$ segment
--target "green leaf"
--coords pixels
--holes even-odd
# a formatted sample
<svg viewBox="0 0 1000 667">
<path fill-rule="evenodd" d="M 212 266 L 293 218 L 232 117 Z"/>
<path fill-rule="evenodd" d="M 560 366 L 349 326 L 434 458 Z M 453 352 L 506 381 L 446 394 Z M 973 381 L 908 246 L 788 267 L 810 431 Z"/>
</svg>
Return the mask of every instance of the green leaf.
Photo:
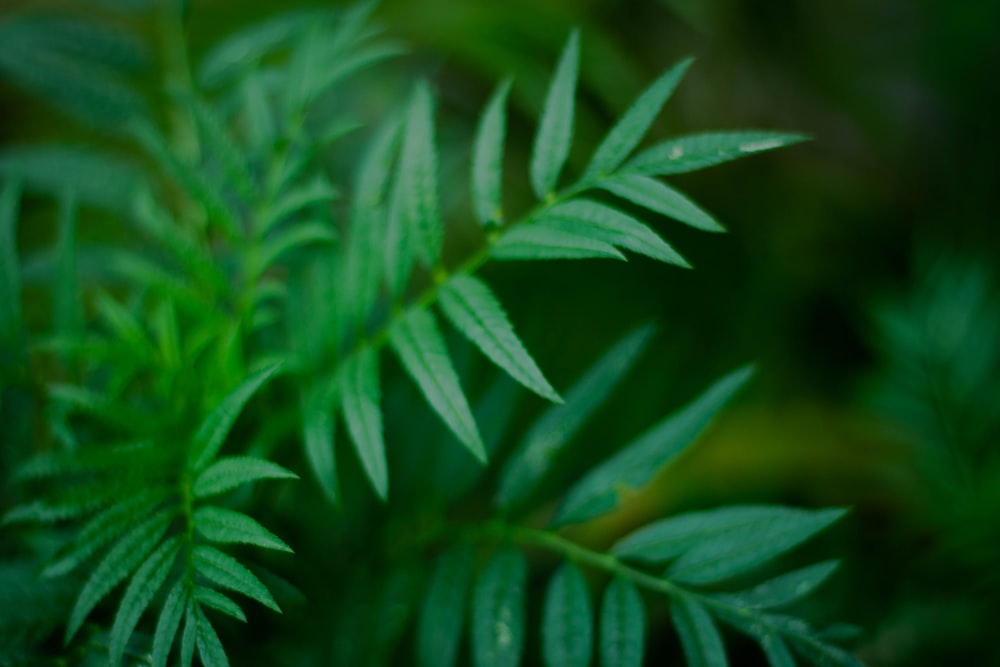
<svg viewBox="0 0 1000 667">
<path fill-rule="evenodd" d="M 591 661 L 593 650 L 593 617 L 587 584 L 579 568 L 568 561 L 552 577 L 546 595 L 543 614 L 542 631 L 543 658 L 548 667 L 587 667 Z"/>
<path fill-rule="evenodd" d="M 240 593 L 257 601 L 276 612 L 281 611 L 270 592 L 257 576 L 234 558 L 211 546 L 201 545 L 194 548 L 193 561 L 197 572 L 220 587 Z"/>
<path fill-rule="evenodd" d="M 250 71 L 242 79 L 240 84 L 243 114 L 242 121 L 249 145 L 256 153 L 264 153 L 273 145 L 276 134 L 276 123 L 272 106 L 269 99 L 263 73 L 259 71 Z"/>
<path fill-rule="evenodd" d="M 679 62 L 645 90 L 608 133 L 596 151 L 584 175 L 585 180 L 597 177 L 602 177 L 616 170 L 642 140 L 655 118 L 674 91 L 693 61 L 692 57 Z"/>
<path fill-rule="evenodd" d="M 18 210 L 21 194 L 21 186 L 16 182 L 4 186 L 0 196 L 0 346 L 14 350 L 21 342 L 21 293 L 20 264 L 18 260 L 17 231 Z"/>
<path fill-rule="evenodd" d="M 109 644 L 110 664 L 115 667 L 121 664 L 127 643 L 142 615 L 166 580 L 176 559 L 181 546 L 181 537 L 173 537 L 159 546 L 135 572 L 123 596 L 110 633 Z"/>
<path fill-rule="evenodd" d="M 534 223 L 517 226 L 504 233 L 490 248 L 490 253 L 493 258 L 503 260 L 529 260 L 611 258 L 625 260 L 624 256 L 611 245 L 603 241 L 540 223 Z"/>
<path fill-rule="evenodd" d="M 184 614 L 184 630 L 181 637 L 180 654 L 180 661 L 181 667 L 191 667 L 193 663 L 194 654 L 196 643 L 197 622 L 195 613 L 196 607 L 196 603 L 193 599 L 189 597 Z"/>
<path fill-rule="evenodd" d="M 240 412 L 249 400 L 281 367 L 281 362 L 268 365 L 250 376 L 220 402 L 218 406 L 210 412 L 202 422 L 192 441 L 189 458 L 193 468 L 199 471 L 214 459 Z"/>
<path fill-rule="evenodd" d="M 438 176 L 438 158 L 434 140 L 433 95 L 425 82 L 419 82 L 410 100 L 398 169 L 398 174 L 403 220 L 418 256 L 428 268 L 433 267 L 440 259 L 443 237 L 443 223 L 439 207 Z"/>
<path fill-rule="evenodd" d="M 340 377 L 340 395 L 344 418 L 360 461 L 378 497 L 385 502 L 388 496 L 388 474 L 383 433 L 377 352 L 369 347 L 364 347 L 346 360 L 342 367 Z"/>
<path fill-rule="evenodd" d="M 632 582 L 616 576 L 606 588 L 601 608 L 599 650 L 602 667 L 641 667 L 643 663 L 646 631 L 646 615 L 640 595 Z"/>
<path fill-rule="evenodd" d="M 6 182 L 20 181 L 26 191 L 60 197 L 71 191 L 82 204 L 100 207 L 118 213 L 124 213 L 130 209 L 133 197 L 141 186 L 142 169 L 110 153 L 87 149 L 44 145 L 40 146 L 9 148 L 0 151 L 0 179 Z"/>
<path fill-rule="evenodd" d="M 245 456 L 233 456 L 217 460 L 202 472 L 195 481 L 193 489 L 195 498 L 202 498 L 224 493 L 241 485 L 265 479 L 299 479 L 296 474 L 279 465 L 263 459 Z"/>
<path fill-rule="evenodd" d="M 649 227 L 623 212 L 595 201 L 584 199 L 576 199 L 568 202 L 558 204 L 545 212 L 539 221 L 544 225 L 620 247 L 649 257 L 653 259 L 687 268 L 691 266 L 676 251 Z"/>
<path fill-rule="evenodd" d="M 77 208 L 75 195 L 69 194 L 60 198 L 59 207 L 59 228 L 56 251 L 56 275 L 54 299 L 54 328 L 56 333 L 62 336 L 73 337 L 79 334 L 83 327 L 83 317 L 82 302 L 77 261 L 78 250 L 77 239 Z"/>
<path fill-rule="evenodd" d="M 672 622 L 679 635 L 688 667 L 728 667 L 728 661 L 723 642 L 715 623 L 705 608 L 689 596 L 682 594 L 672 598 L 670 609 Z"/>
<path fill-rule="evenodd" d="M 149 515 L 152 510 L 163 501 L 165 495 L 161 489 L 150 490 L 148 489 L 114 504 L 94 517 L 80 530 L 67 551 L 46 565 L 41 572 L 41 577 L 51 577 L 60 576 L 74 570 L 105 546 L 120 536 L 141 518 Z"/>
<path fill-rule="evenodd" d="M 294 215 L 300 214 L 303 210 L 326 204 L 338 198 L 339 192 L 324 176 L 317 174 L 306 182 L 298 184 L 281 194 L 276 200 L 259 218 L 254 224 L 254 229 L 259 235 L 263 235 L 271 231 L 280 223 Z M 275 257 L 280 253 L 270 249 L 269 254 Z M 280 247 L 275 241 L 271 241 L 272 245 Z"/>
<path fill-rule="evenodd" d="M 284 542 L 251 517 L 245 514 L 224 508 L 206 506 L 195 510 L 193 517 L 195 529 L 208 540 L 219 543 L 236 543 L 247 544 L 291 553 L 292 549 Z"/>
<path fill-rule="evenodd" d="M 731 594 L 721 594 L 717 596 L 741 607 L 768 609 L 782 608 L 793 604 L 806 597 L 824 583 L 838 569 L 839 561 L 828 560 L 778 576 L 745 591 Z"/>
<path fill-rule="evenodd" d="M 242 609 L 229 597 L 212 588 L 201 586 L 196 586 L 194 592 L 196 600 L 200 603 L 217 610 L 225 614 L 243 622 L 247 621 L 246 617 Z"/>
<path fill-rule="evenodd" d="M 711 583 L 745 572 L 790 550 L 809 539 L 844 516 L 847 510 L 837 509 L 815 511 L 768 505 L 746 505 L 684 514 L 648 525 L 627 536 L 613 547 L 613 552 L 620 557 L 655 563 L 676 559 L 669 570 L 669 576 L 679 582 L 693 584 Z"/>
<path fill-rule="evenodd" d="M 160 170 L 171 179 L 195 202 L 203 207 L 207 220 L 218 227 L 221 232 L 234 240 L 242 235 L 241 224 L 238 213 L 209 180 L 205 171 L 201 165 L 188 164 L 181 160 L 163 136 L 153 125 L 146 121 L 129 124 L 129 129 L 134 137 L 156 163 Z"/>
<path fill-rule="evenodd" d="M 543 199 L 555 189 L 559 175 L 568 156 L 572 140 L 575 103 L 575 93 L 579 63 L 579 33 L 575 29 L 570 35 L 561 56 L 548 90 L 533 147 L 530 168 L 531 182 L 534 192 L 539 199 Z"/>
<path fill-rule="evenodd" d="M 423 667 L 453 667 L 457 658 L 468 600 L 475 567 L 475 554 L 468 545 L 459 545 L 448 550 L 439 557 L 425 594 L 417 629 L 417 661 Z"/>
<path fill-rule="evenodd" d="M 334 442 L 334 421 L 332 407 L 324 396 L 325 392 L 321 387 L 315 386 L 305 392 L 302 401 L 302 440 L 306 458 L 313 474 L 328 500 L 337 506 L 340 501 L 339 484 L 337 476 Z"/>
<path fill-rule="evenodd" d="M 253 201 L 254 195 L 256 189 L 250 166 L 244 152 L 234 143 L 232 135 L 226 127 L 224 122 L 211 107 L 198 97 L 192 95 L 186 99 L 186 104 L 196 121 L 205 151 L 218 161 L 229 186 L 233 187 L 244 201 Z"/>
<path fill-rule="evenodd" d="M 65 637 L 67 642 L 76 634 L 83 622 L 96 605 L 116 586 L 132 573 L 157 546 L 165 533 L 174 514 L 174 510 L 161 510 L 128 532 L 109 550 L 105 556 L 91 572 L 89 578 L 79 593 L 68 621 Z"/>
<path fill-rule="evenodd" d="M 597 182 L 597 186 L 637 205 L 672 218 L 698 229 L 710 232 L 722 232 L 726 230 L 714 218 L 680 192 L 660 181 L 638 174 L 623 174 Z"/>
<path fill-rule="evenodd" d="M 474 276 L 458 274 L 451 277 L 439 291 L 439 303 L 444 313 L 456 328 L 501 368 L 523 385 L 543 397 L 558 403 L 563 402 L 544 377 L 514 331 L 500 303 L 487 285 Z"/>
<path fill-rule="evenodd" d="M 114 336 L 124 344 L 129 353 L 139 361 L 149 363 L 155 355 L 155 349 L 145 330 L 133 314 L 103 291 L 99 291 L 96 296 L 95 306 L 100 319 Z"/>
<path fill-rule="evenodd" d="M 768 633 L 763 635 L 759 638 L 759 642 L 771 667 L 796 667 L 795 661 L 787 646 L 778 634 L 774 633 Z"/>
<path fill-rule="evenodd" d="M 328 222 L 316 221 L 303 221 L 286 229 L 282 229 L 270 235 L 260 247 L 257 267 L 254 277 L 260 277 L 275 263 L 286 254 L 305 246 L 336 243 L 337 237 L 336 232 Z"/>
<path fill-rule="evenodd" d="M 406 287 L 414 265 L 417 245 L 411 238 L 413 231 L 408 224 L 405 209 L 406 205 L 404 189 L 405 183 L 401 170 L 397 168 L 386 210 L 383 215 L 385 222 L 383 245 L 384 255 L 380 263 L 382 270 L 387 293 L 391 301 L 398 303 Z"/>
<path fill-rule="evenodd" d="M 390 330 L 390 342 L 403 365 L 432 407 L 457 437 L 479 461 L 485 462 L 487 457 L 484 446 L 471 411 L 450 358 L 443 338 L 432 315 L 423 309 L 413 308 L 397 319 Z"/>
<path fill-rule="evenodd" d="M 501 224 L 503 220 L 502 189 L 503 177 L 503 157 L 506 129 L 506 104 L 512 81 L 508 78 L 499 84 L 485 107 L 476 130 L 472 162 L 472 176 L 471 181 L 472 199 L 477 219 L 482 225 Z"/>
<path fill-rule="evenodd" d="M 199 654 L 205 667 L 229 667 L 229 662 L 220 640 L 215 630 L 200 608 L 196 605 L 197 627 L 197 634 L 196 641 Z"/>
<path fill-rule="evenodd" d="M 753 368 L 748 366 L 734 371 L 717 382 L 691 403 L 680 410 L 671 414 L 580 479 L 569 491 L 553 522 L 558 525 L 588 520 L 617 507 L 619 496 L 623 489 L 638 489 L 645 485 L 660 470 L 673 461 L 695 442 L 717 415 L 742 389 L 753 375 Z"/>
<path fill-rule="evenodd" d="M 166 667 L 170 650 L 178 630 L 188 602 L 188 583 L 182 578 L 175 583 L 167 596 L 161 611 L 154 633 L 151 661 L 151 667 Z"/>
<path fill-rule="evenodd" d="M 662 176 L 690 172 L 734 160 L 746 156 L 802 142 L 809 139 L 805 135 L 759 131 L 744 131 L 740 132 L 723 132 L 695 134 L 677 137 L 663 142 L 641 152 L 625 166 L 624 171 L 641 174 Z"/>
<path fill-rule="evenodd" d="M 654 331 L 653 327 L 647 325 L 633 331 L 619 341 L 593 365 L 565 396 L 565 403 L 549 409 L 533 424 L 502 470 L 495 503 L 503 509 L 524 501 L 531 494 L 576 433 L 607 398 L 644 351 Z"/>
<path fill-rule="evenodd" d="M 222 40 L 205 55 L 198 70 L 198 80 L 207 87 L 217 87 L 244 72 L 251 71 L 256 63 L 273 50 L 297 37 L 309 26 L 329 16 L 331 12 L 310 9 L 279 13 L 275 16 L 241 29 Z"/>
<path fill-rule="evenodd" d="M 517 667 L 520 661 L 524 642 L 525 624 L 524 609 L 527 566 L 524 556 L 518 550 L 504 549 L 494 554 L 481 572 L 475 586 L 472 611 L 472 652 L 474 667 Z"/>
</svg>

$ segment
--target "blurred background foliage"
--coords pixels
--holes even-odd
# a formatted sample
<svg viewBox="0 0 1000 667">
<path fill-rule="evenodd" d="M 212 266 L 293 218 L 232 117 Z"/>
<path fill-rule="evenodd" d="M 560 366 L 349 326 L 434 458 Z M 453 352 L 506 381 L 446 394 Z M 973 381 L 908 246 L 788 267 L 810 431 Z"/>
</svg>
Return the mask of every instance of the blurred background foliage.
<svg viewBox="0 0 1000 667">
<path fill-rule="evenodd" d="M 1000 664 L 990 626 L 1000 613 L 1000 474 L 1000 305 L 997 300 L 999 134 L 997 129 L 1000 3 L 990 1 L 864 0 L 384 0 L 376 14 L 390 38 L 407 45 L 410 57 L 367 73 L 354 92 L 373 123 L 402 99 L 414 73 L 430 75 L 441 96 L 443 164 L 462 183 L 475 116 L 498 78 L 514 75 L 509 162 L 524 165 L 552 65 L 571 25 L 583 28 L 582 101 L 571 168 L 581 168 L 600 135 L 651 79 L 687 54 L 698 57 L 693 70 L 653 129 L 652 141 L 679 133 L 737 127 L 802 131 L 815 138 L 802 146 L 678 178 L 680 186 L 730 227 L 728 238 L 671 230 L 672 240 L 697 270 L 670 270 L 639 257 L 594 273 L 588 263 L 487 267 L 488 277 L 557 387 L 563 387 L 623 330 L 620 323 L 655 319 L 661 329 L 646 362 L 585 435 L 596 459 L 730 368 L 755 358 L 762 371 L 754 389 L 711 433 L 708 441 L 610 519 L 587 527 L 594 542 L 655 515 L 729 502 L 771 501 L 854 506 L 852 518 L 816 550 L 843 554 L 846 565 L 835 587 L 817 600 L 817 616 L 845 617 L 865 628 L 858 654 L 870 665 Z M 6 1 L 0 9 L 0 171 L 16 146 L 42 142 L 115 145 L 114 120 L 133 105 L 157 105 L 153 73 L 161 68 L 152 0 Z M 195 59 L 231 30 L 274 13 L 276 4 L 262 0 L 190 0 L 187 29 Z M 55 234 L 48 205 L 27 199 L 19 242 L 27 248 L 45 246 Z M 93 71 L 114 84 L 98 91 L 63 86 L 59 72 Z M 72 118 L 73 99 L 106 94 L 107 114 Z M 18 63 L 28 57 L 46 63 L 52 76 L 25 80 Z M 334 170 L 349 170 L 360 142 L 329 157 Z M 97 221 L 80 234 L 112 240 L 124 230 Z M 79 26 L 99 21 L 125 36 L 101 40 Z M 512 209 L 527 201 L 527 180 L 507 183 Z M 459 259 L 479 240 L 452 236 L 447 252 Z M 69 116 L 38 102 L 35 93 L 61 98 Z M 465 185 L 446 191 L 446 203 L 463 204 Z M 756 652 L 736 655 L 735 664 L 755 664 Z"/>
</svg>

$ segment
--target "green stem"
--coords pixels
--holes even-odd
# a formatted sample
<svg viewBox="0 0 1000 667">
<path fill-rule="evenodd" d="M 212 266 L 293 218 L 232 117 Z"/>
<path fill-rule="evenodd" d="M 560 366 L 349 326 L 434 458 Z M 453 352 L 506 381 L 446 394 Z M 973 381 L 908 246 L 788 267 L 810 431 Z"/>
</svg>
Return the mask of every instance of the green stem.
<svg viewBox="0 0 1000 667">
<path fill-rule="evenodd" d="M 398 319 L 406 310 L 425 308 L 436 302 L 442 289 L 453 276 L 474 274 L 489 260 L 491 247 L 503 234 L 493 237 L 489 237 L 486 246 L 471 256 L 457 268 L 450 272 L 442 266 L 435 268 L 433 284 L 420 293 L 411 301 L 395 310 L 391 318 L 370 335 L 359 340 L 354 349 L 343 359 L 342 363 L 366 347 L 377 350 L 383 347 L 388 341 L 390 332 Z M 594 186 L 594 180 L 582 180 L 548 196 L 515 222 L 505 228 L 509 230 L 520 225 L 529 223 L 549 209 Z"/>
</svg>

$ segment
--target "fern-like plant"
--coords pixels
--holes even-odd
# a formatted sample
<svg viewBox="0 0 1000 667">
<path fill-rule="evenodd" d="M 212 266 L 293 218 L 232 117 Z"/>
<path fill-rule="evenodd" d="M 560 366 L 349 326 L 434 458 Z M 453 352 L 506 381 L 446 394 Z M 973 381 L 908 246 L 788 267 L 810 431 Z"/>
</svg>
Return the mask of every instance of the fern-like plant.
<svg viewBox="0 0 1000 667">
<path fill-rule="evenodd" d="M 535 643 L 527 619 L 540 617 L 539 657 L 545 665 L 641 665 L 648 636 L 672 625 L 689 665 L 727 665 L 719 622 L 757 640 L 772 667 L 793 666 L 795 653 L 817 664 L 859 664 L 826 633 L 783 611 L 829 579 L 837 564 L 829 560 L 753 584 L 755 573 L 837 521 L 845 511 L 746 504 L 662 518 L 628 533 L 608 549 L 587 547 L 562 529 L 615 511 L 623 494 L 642 487 L 690 446 L 752 377 L 752 368 L 738 368 L 571 483 L 561 476 L 577 435 L 637 362 L 655 334 L 651 325 L 630 331 L 563 393 L 552 388 L 478 270 L 492 261 L 624 259 L 623 250 L 683 268 L 687 263 L 635 210 L 714 233 L 724 229 L 710 214 L 661 179 L 798 142 L 799 135 L 770 132 L 724 132 L 683 136 L 635 152 L 691 63 L 683 60 L 654 82 L 607 133 L 579 178 L 562 177 L 573 135 L 580 38 L 572 32 L 556 67 L 535 134 L 528 172 L 536 203 L 514 216 L 503 203 L 509 81 L 501 82 L 483 110 L 471 149 L 471 216 L 483 230 L 483 246 L 463 261 L 447 257 L 433 86 L 420 80 L 390 116 L 368 129 L 367 146 L 346 178 L 327 168 L 323 156 L 359 125 L 351 75 L 402 53 L 369 26 L 370 3 L 346 12 L 308 11 L 279 16 L 228 37 L 189 72 L 179 10 L 162 12 L 165 117 L 156 118 L 134 93 L 115 107 L 115 135 L 132 153 L 45 147 L 6 149 L 1 157 L 3 405 L 17 459 L 3 530 L 12 544 L 10 568 L 33 569 L 39 579 L 22 598 L 41 606 L 51 578 L 71 578 L 72 602 L 51 615 L 63 628 L 62 642 L 45 642 L 53 627 L 37 618 L 0 648 L 7 663 L 45 655 L 118 664 L 223 666 L 288 662 L 309 653 L 333 664 L 382 664 L 405 654 L 421 665 L 456 665 L 467 633 L 471 663 L 481 667 L 517 665 Z M 518 384 L 553 403 L 510 449 L 503 442 L 518 392 L 502 377 L 472 402 L 455 364 L 442 319 Z M 295 584 L 306 589 L 307 616 L 323 620 L 322 630 L 304 643 L 291 626 L 257 639 L 232 625 L 253 615 L 243 597 L 274 610 L 296 603 Z M 57 203 L 57 240 L 50 252 L 31 247 L 21 263 L 17 240 L 19 202 L 39 208 L 24 192 L 50 194 Z M 108 120 L 101 111 L 125 84 L 125 77 L 95 56 L 85 99 L 73 92 L 68 110 L 83 120 Z M 389 349 L 448 433 L 436 429 L 382 361 Z M 6 60 L 3 69 L 60 104 L 68 91 L 47 89 L 34 63 Z M 67 49 L 65 41 L 32 42 L 24 36 L 53 26 L 20 19 L 2 27 L 28 49 Z M 343 430 L 379 506 L 360 493 L 334 434 Z M 82 223 L 110 217 L 120 227 L 112 244 L 98 245 Z M 294 470 L 310 475 L 330 505 L 293 488 Z M 51 303 L 51 317 L 19 306 L 37 293 Z M 647 626 L 646 602 L 668 610 L 670 620 Z M 533 590 L 532 573 L 549 579 L 542 596 Z M 604 588 L 595 609 L 591 587 Z"/>
</svg>

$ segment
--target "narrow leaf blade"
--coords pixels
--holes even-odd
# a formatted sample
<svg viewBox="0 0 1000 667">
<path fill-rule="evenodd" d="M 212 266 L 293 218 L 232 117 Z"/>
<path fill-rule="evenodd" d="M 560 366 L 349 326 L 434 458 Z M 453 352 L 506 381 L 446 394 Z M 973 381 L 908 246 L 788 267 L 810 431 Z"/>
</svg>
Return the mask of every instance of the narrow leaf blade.
<svg viewBox="0 0 1000 667">
<path fill-rule="evenodd" d="M 377 352 L 366 346 L 344 362 L 341 373 L 340 394 L 344 417 L 356 451 L 367 476 L 379 498 L 384 501 L 388 498 L 388 477 L 381 411 Z"/>
<path fill-rule="evenodd" d="M 708 167 L 808 140 L 805 135 L 760 131 L 744 131 L 740 132 L 723 132 L 694 134 L 677 137 L 658 144 L 640 153 L 625 166 L 624 170 L 638 174 L 662 176 L 696 171 Z"/>
<path fill-rule="evenodd" d="M 410 102 L 399 165 L 398 176 L 402 193 L 402 203 L 405 225 L 409 229 L 419 257 L 427 267 L 433 267 L 440 257 L 443 237 L 443 226 L 438 199 L 438 161 L 434 138 L 433 95 L 426 83 L 421 82 L 417 87 Z"/>
<path fill-rule="evenodd" d="M 151 661 L 152 667 L 166 667 L 169 654 L 181 622 L 188 601 L 187 592 L 187 582 L 180 578 L 173 586 L 167 596 L 159 616 L 154 633 Z"/>
<path fill-rule="evenodd" d="M 685 259 L 655 232 L 646 225 L 632 217 L 610 206 L 589 199 L 576 199 L 554 206 L 546 212 L 540 221 L 542 225 L 552 226 L 562 230 L 584 236 L 641 254 L 656 260 L 686 268 L 691 267 Z"/>
<path fill-rule="evenodd" d="M 219 459 L 203 471 L 196 480 L 193 489 L 196 498 L 203 498 L 223 493 L 245 484 L 267 479 L 299 479 L 296 474 L 279 465 L 263 459 L 246 456 L 233 456 Z"/>
<path fill-rule="evenodd" d="M 747 366 L 739 369 L 722 378 L 691 403 L 661 421 L 607 460 L 589 472 L 570 489 L 554 521 L 558 525 L 587 520 L 617 507 L 620 489 L 640 489 L 660 470 L 673 461 L 691 446 L 712 422 L 717 414 L 741 391 L 753 375 L 753 367 Z"/>
<path fill-rule="evenodd" d="M 291 548 L 283 541 L 250 516 L 236 511 L 218 507 L 205 506 L 196 510 L 193 516 L 195 529 L 208 540 L 219 543 L 236 543 L 247 544 L 292 553 Z"/>
<path fill-rule="evenodd" d="M 334 444 L 334 419 L 332 413 L 332 407 L 324 397 L 324 392 L 319 386 L 313 386 L 302 396 L 302 441 L 305 455 L 313 475 L 328 500 L 335 505 L 339 505 L 340 499 Z"/>
<path fill-rule="evenodd" d="M 502 189 L 503 173 L 503 157 L 506 129 L 506 104 L 512 81 L 508 78 L 498 86 L 484 109 L 476 130 L 472 162 L 472 177 L 471 181 L 472 199 L 477 219 L 484 226 L 501 224 L 503 220 Z"/>
<path fill-rule="evenodd" d="M 475 554 L 469 546 L 462 545 L 451 549 L 439 557 L 425 595 L 417 629 L 417 663 L 423 667 L 453 667 L 457 659 L 466 610 L 475 567 Z"/>
<path fill-rule="evenodd" d="M 181 547 L 180 538 L 176 537 L 166 541 L 150 555 L 134 574 L 123 596 L 110 633 L 109 646 L 110 664 L 116 667 L 121 664 L 127 643 L 142 615 L 166 580 Z"/>
<path fill-rule="evenodd" d="M 552 577 L 546 595 L 543 613 L 542 636 L 543 657 L 548 667 L 587 667 L 591 662 L 593 650 L 593 614 L 586 582 L 578 567 L 567 561 Z"/>
<path fill-rule="evenodd" d="M 280 609 L 268 589 L 256 575 L 234 558 L 213 547 L 205 545 L 200 545 L 194 548 L 193 560 L 196 571 L 207 579 L 221 587 L 247 596 L 259 602 L 272 610 L 280 613 Z"/>
<path fill-rule="evenodd" d="M 639 206 L 672 218 L 700 230 L 711 232 L 724 232 L 725 228 L 708 213 L 680 192 L 664 183 L 646 176 L 635 174 L 625 174 L 600 181 L 598 186 Z"/>
<path fill-rule="evenodd" d="M 560 173 L 568 155 L 572 141 L 575 106 L 575 93 L 579 64 L 579 33 L 575 29 L 568 38 L 548 90 L 533 148 L 530 168 L 531 182 L 534 192 L 539 199 L 543 199 L 554 190 Z"/>
<path fill-rule="evenodd" d="M 423 309 L 415 308 L 401 316 L 390 330 L 390 342 L 408 373 L 416 383 L 424 396 L 449 428 L 479 461 L 485 462 L 487 457 L 483 442 L 451 361 L 443 338 L 432 315 Z"/>
<path fill-rule="evenodd" d="M 728 667 L 728 660 L 719 630 L 707 610 L 703 606 L 686 595 L 679 595 L 671 600 L 671 618 L 681 640 L 682 647 L 689 667 Z"/>
<path fill-rule="evenodd" d="M 524 609 L 527 566 L 524 557 L 519 551 L 506 549 L 496 553 L 486 564 L 475 585 L 472 613 L 472 636 L 473 664 L 477 667 L 518 667 L 523 649 L 525 626 Z"/>
<path fill-rule="evenodd" d="M 563 401 L 544 377 L 514 331 L 500 303 L 486 284 L 471 275 L 455 275 L 439 290 L 439 302 L 444 313 L 456 328 L 488 357 L 520 383 L 541 396 L 557 403 Z"/>
<path fill-rule="evenodd" d="M 532 260 L 610 258 L 625 260 L 624 256 L 611 245 L 601 240 L 538 222 L 516 227 L 504 233 L 490 248 L 490 253 L 493 258 L 501 260 Z"/>
<path fill-rule="evenodd" d="M 201 470 L 214 458 L 244 406 L 249 400 L 280 368 L 281 363 L 274 363 L 253 374 L 222 400 L 218 406 L 203 420 L 193 439 L 190 454 L 190 459 L 195 470 Z"/>
<path fill-rule="evenodd" d="M 628 580 L 616 577 L 609 584 L 605 592 L 601 608 L 599 649 L 602 667 L 642 667 L 644 655 L 646 632 L 646 614 L 641 598 L 634 585 Z"/>
<path fill-rule="evenodd" d="M 693 58 L 686 58 L 670 69 L 645 90 L 608 133 L 596 151 L 584 175 L 584 179 L 604 176 L 616 170 L 641 141 L 655 118 L 674 91 L 693 61 Z"/>
<path fill-rule="evenodd" d="M 566 394 L 564 404 L 550 408 L 531 427 L 502 470 L 495 502 L 500 508 L 506 508 L 525 500 L 535 489 L 556 458 L 563 452 L 574 435 L 608 397 L 645 349 L 654 331 L 652 326 L 644 326 L 628 334 L 602 356 Z"/>
</svg>

